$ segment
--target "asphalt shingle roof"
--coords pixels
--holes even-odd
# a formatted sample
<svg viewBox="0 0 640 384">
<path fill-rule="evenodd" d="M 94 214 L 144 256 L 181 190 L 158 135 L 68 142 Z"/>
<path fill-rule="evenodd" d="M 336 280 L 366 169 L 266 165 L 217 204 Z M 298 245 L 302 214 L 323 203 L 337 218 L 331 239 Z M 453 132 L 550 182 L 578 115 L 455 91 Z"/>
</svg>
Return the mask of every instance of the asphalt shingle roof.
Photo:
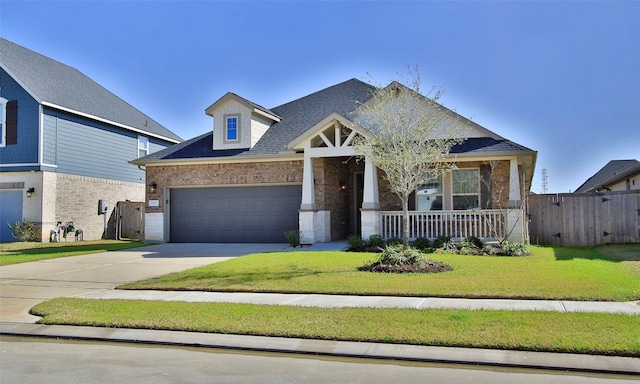
<svg viewBox="0 0 640 384">
<path fill-rule="evenodd" d="M 0 64 L 11 75 L 16 77 L 41 103 L 45 102 L 77 112 L 90 115 L 136 129 L 143 132 L 178 142 L 183 141 L 180 137 L 151 118 L 115 95 L 76 69 L 4 39 L 0 37 Z"/>
<path fill-rule="evenodd" d="M 236 157 L 275 155 L 286 150 L 287 144 L 334 112 L 349 119 L 358 105 L 369 99 L 376 88 L 371 85 L 356 79 L 352 79 L 282 105 L 270 109 L 269 111 L 282 118 L 280 122 L 273 124 L 252 149 L 226 150 L 212 150 L 212 132 L 207 133 L 140 159 L 139 164 L 147 161 L 181 159 Z M 452 148 L 451 154 L 517 153 L 534 151 L 521 145 L 502 138 L 484 137 L 480 138 L 470 138 Z"/>
<path fill-rule="evenodd" d="M 608 163 L 591 177 L 585 181 L 582 185 L 575 190 L 574 193 L 584 193 L 599 189 L 608 184 L 614 183 L 618 177 L 628 172 L 633 172 L 634 168 L 640 173 L 640 162 L 637 160 L 613 160 Z"/>
</svg>

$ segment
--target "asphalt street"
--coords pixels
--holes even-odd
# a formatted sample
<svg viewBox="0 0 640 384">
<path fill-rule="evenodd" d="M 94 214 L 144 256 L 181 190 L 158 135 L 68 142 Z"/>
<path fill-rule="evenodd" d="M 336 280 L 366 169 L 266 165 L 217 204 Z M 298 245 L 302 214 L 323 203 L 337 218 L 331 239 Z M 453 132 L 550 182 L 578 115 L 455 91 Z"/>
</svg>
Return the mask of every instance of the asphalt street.
<svg viewBox="0 0 640 384">
<path fill-rule="evenodd" d="M 616 375 L 494 367 L 483 367 L 365 359 L 322 357 L 309 355 L 239 352 L 217 349 L 193 348 L 156 345 L 152 346 L 114 343 L 69 341 L 2 336 L 0 340 L 0 361 L 2 366 L 0 380 L 3 384 L 14 383 L 84 384 L 89 383 L 139 383 L 143 384 L 184 383 L 296 383 L 300 384 L 355 383 L 379 384 L 384 383 L 451 383 L 499 384 L 506 383 L 535 384 L 546 383 L 569 384 L 628 384 L 635 381 L 637 377 L 622 375 Z"/>
</svg>

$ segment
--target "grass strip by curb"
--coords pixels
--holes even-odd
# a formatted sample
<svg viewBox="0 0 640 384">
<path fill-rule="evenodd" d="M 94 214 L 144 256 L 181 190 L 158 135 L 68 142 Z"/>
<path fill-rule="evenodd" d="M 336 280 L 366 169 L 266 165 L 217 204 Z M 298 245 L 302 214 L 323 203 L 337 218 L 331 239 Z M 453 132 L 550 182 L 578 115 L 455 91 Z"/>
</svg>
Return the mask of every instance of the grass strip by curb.
<svg viewBox="0 0 640 384">
<path fill-rule="evenodd" d="M 97 240 L 92 241 L 49 243 L 10 243 L 0 245 L 0 266 L 51 259 L 73 256 L 134 248 L 148 245 L 141 242 L 116 240 Z"/>
<path fill-rule="evenodd" d="M 32 314 L 42 316 L 40 324 L 53 324 L 185 331 L 370 342 L 554 352 L 640 357 L 640 316 L 634 315 L 595 313 L 569 313 L 534 311 L 506 311 L 435 309 L 426 310 L 359 308 L 321 308 L 221 303 L 196 303 L 129 300 L 91 300 L 62 298 L 39 304 L 31 310 Z"/>
</svg>

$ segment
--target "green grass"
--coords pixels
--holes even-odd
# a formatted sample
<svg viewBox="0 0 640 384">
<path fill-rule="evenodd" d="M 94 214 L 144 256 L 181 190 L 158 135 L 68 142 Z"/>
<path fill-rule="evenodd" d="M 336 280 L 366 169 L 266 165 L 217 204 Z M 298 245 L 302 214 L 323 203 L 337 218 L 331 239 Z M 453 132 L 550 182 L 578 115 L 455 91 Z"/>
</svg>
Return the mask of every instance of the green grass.
<svg viewBox="0 0 640 384">
<path fill-rule="evenodd" d="M 42 303 L 33 308 L 31 313 L 44 317 L 38 323 L 173 330 L 337 340 L 446 346 L 629 356 L 640 357 L 640 316 L 634 315 L 591 313 L 570 313 L 531 311 L 508 311 L 433 309 L 428 310 L 356 308 L 316 308 L 238 304 L 103 300 L 88 300 L 65 298 Z"/>
<path fill-rule="evenodd" d="M 374 258 L 376 254 L 339 252 L 290 252 L 254 254 L 223 262 L 124 285 L 120 288 L 135 289 L 270 292 L 375 295 L 429 296 L 483 298 L 565 299 L 578 300 L 628 301 L 640 299 L 640 244 L 596 247 L 532 247 L 532 255 L 525 257 L 470 256 L 447 254 L 432 254 L 427 256 L 450 264 L 455 271 L 435 274 L 385 274 L 357 271 L 357 267 Z"/>
<path fill-rule="evenodd" d="M 0 244 L 0 266 L 50 259 L 64 257 L 103 252 L 144 246 L 144 243 L 132 241 L 102 240 L 93 241 L 48 243 L 34 242 L 19 242 Z"/>
</svg>

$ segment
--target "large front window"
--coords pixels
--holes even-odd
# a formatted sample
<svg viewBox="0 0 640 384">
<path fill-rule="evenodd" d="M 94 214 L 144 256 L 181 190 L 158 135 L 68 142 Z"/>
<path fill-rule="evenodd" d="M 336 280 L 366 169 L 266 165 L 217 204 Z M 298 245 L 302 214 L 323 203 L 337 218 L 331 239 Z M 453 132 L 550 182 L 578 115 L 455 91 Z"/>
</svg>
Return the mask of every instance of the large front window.
<svg viewBox="0 0 640 384">
<path fill-rule="evenodd" d="M 443 210 L 443 191 L 442 174 L 439 177 L 431 180 L 426 184 L 419 187 L 416 192 L 417 208 L 418 211 L 426 211 Z"/>
<path fill-rule="evenodd" d="M 480 181 L 478 169 L 458 169 L 453 171 L 452 172 L 452 184 L 453 206 L 453 210 L 466 210 L 479 208 Z"/>
</svg>

